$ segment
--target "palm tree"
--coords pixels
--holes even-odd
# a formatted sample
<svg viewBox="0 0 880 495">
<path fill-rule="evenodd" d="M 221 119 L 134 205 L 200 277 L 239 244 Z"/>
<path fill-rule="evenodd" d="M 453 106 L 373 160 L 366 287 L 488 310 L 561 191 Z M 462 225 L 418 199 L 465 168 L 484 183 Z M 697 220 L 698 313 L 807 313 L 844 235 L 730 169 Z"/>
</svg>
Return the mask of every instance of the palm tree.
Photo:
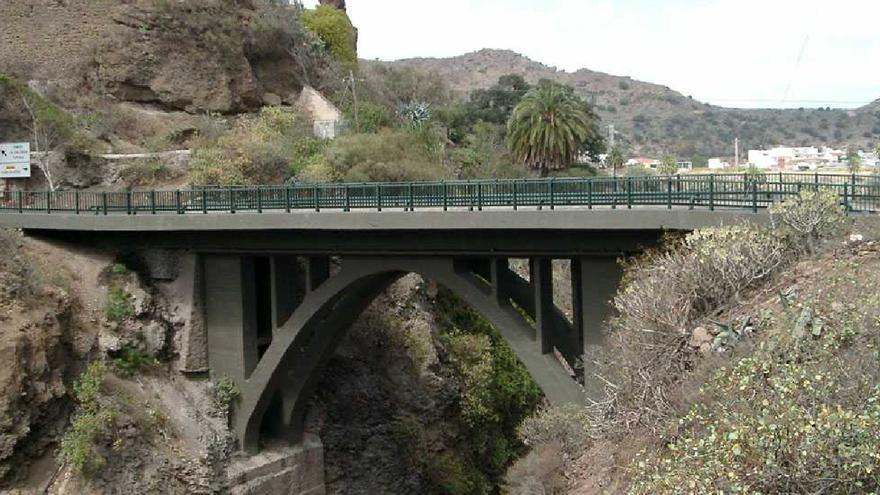
<svg viewBox="0 0 880 495">
<path fill-rule="evenodd" d="M 594 154 L 601 150 L 602 140 L 596 125 L 596 117 L 585 103 L 570 88 L 551 81 L 542 81 L 535 87 L 528 91 L 513 111 L 507 125 L 508 141 L 509 146 L 516 159 L 522 162 L 528 167 L 538 171 L 541 177 L 546 177 L 549 171 L 563 168 L 575 162 L 579 154 L 583 152 Z"/>
</svg>

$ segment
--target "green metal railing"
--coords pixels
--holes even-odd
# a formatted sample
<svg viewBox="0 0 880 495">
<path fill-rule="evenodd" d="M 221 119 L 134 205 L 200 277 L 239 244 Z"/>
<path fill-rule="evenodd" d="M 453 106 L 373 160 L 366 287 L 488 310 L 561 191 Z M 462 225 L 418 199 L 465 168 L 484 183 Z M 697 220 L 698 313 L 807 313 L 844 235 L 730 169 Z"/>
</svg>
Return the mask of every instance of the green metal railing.
<svg viewBox="0 0 880 495">
<path fill-rule="evenodd" d="M 756 175 L 731 174 L 628 177 L 596 177 L 384 183 L 334 183 L 236 187 L 199 187 L 191 189 L 106 192 L 76 191 L 22 191 L 0 192 L 0 212 L 11 213 L 140 214 L 255 211 L 334 210 L 350 211 L 358 209 L 385 210 L 448 209 L 521 208 L 593 207 L 632 208 L 637 206 L 704 208 L 740 208 L 755 211 L 793 196 L 806 189 L 829 188 L 836 192 L 848 212 L 880 212 L 880 175 L 786 174 Z"/>
</svg>

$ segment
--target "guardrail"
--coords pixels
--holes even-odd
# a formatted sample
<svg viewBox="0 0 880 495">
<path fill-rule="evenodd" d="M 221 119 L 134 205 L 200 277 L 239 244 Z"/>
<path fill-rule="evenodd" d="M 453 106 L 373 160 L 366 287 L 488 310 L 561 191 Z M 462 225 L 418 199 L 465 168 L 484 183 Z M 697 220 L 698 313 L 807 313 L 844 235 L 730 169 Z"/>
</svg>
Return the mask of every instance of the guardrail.
<svg viewBox="0 0 880 495">
<path fill-rule="evenodd" d="M 199 187 L 191 189 L 106 192 L 74 191 L 22 191 L 0 192 L 0 213 L 143 214 L 209 212 L 321 210 L 332 209 L 347 211 L 358 209 L 382 210 L 400 208 L 408 212 L 423 208 L 449 209 L 464 208 L 476 210 L 493 207 L 513 208 L 532 207 L 552 209 L 565 206 L 627 208 L 638 206 L 705 208 L 741 208 L 756 211 L 797 194 L 804 189 L 830 188 L 838 193 L 842 205 L 849 212 L 880 212 L 880 175 L 780 174 L 721 174 L 670 176 L 558 178 L 384 183 L 333 183 L 235 187 Z"/>
</svg>

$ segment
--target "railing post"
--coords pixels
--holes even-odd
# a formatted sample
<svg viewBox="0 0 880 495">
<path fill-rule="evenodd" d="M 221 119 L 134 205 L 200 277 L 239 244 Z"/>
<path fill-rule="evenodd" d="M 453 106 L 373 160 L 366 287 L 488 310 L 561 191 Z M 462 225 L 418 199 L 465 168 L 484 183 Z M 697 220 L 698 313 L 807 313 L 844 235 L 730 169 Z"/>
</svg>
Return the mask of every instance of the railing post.
<svg viewBox="0 0 880 495">
<path fill-rule="evenodd" d="M 288 184 L 284 190 L 285 211 L 290 214 L 291 209 L 291 205 L 290 196 L 291 188 Z"/>
<path fill-rule="evenodd" d="M 667 209 L 672 209 L 672 178 L 668 176 L 667 179 Z"/>
<path fill-rule="evenodd" d="M 105 191 L 106 192 L 102 192 L 102 204 L 103 214 L 106 215 L 108 214 L 108 209 L 107 192 Z"/>
<path fill-rule="evenodd" d="M 849 187 L 849 183 L 844 183 L 844 208 L 846 212 L 850 211 Z"/>
<path fill-rule="evenodd" d="M 855 204 L 854 208 L 858 207 L 858 196 L 856 192 L 857 190 L 857 177 L 855 173 L 851 173 L 851 183 L 852 181 L 850 196 L 851 194 L 851 203 Z"/>
<path fill-rule="evenodd" d="M 156 191 L 151 189 L 150 194 L 150 204 L 151 214 L 156 214 Z"/>
<path fill-rule="evenodd" d="M 256 188 L 257 202 L 257 212 L 261 214 L 263 210 L 262 205 L 262 188 L 258 187 Z"/>
<path fill-rule="evenodd" d="M 230 213 L 235 215 L 236 211 L 236 205 L 235 190 L 231 188 L 229 190 L 229 199 Z"/>
<path fill-rule="evenodd" d="M 443 200 L 443 211 L 448 211 L 448 184 L 444 181 L 442 182 Z"/>
<path fill-rule="evenodd" d="M 627 177 L 626 185 L 627 201 L 627 205 L 628 209 L 631 209 L 633 205 L 632 190 L 632 177 Z"/>
<path fill-rule="evenodd" d="M 80 194 L 78 190 L 74 191 L 75 210 L 75 214 L 78 215 L 80 214 Z"/>
<path fill-rule="evenodd" d="M 131 215 L 132 213 L 132 192 L 133 191 L 129 190 L 126 193 L 126 205 L 127 215 Z"/>
<path fill-rule="evenodd" d="M 553 210 L 555 209 L 555 177 L 551 177 L 549 184 L 549 199 L 550 209 Z"/>
<path fill-rule="evenodd" d="M 513 206 L 513 210 L 516 211 L 518 210 L 518 182 L 515 178 L 512 183 L 512 194 Z"/>
<path fill-rule="evenodd" d="M 313 206 L 315 211 L 318 212 L 320 211 L 319 190 L 317 185 L 313 186 Z"/>
<path fill-rule="evenodd" d="M 181 192 L 178 188 L 175 192 L 175 203 L 177 214 L 182 214 L 182 211 Z"/>
<path fill-rule="evenodd" d="M 350 187 L 347 183 L 344 187 L 344 209 L 343 207 L 344 212 L 349 212 L 350 210 Z"/>
<path fill-rule="evenodd" d="M 407 186 L 408 190 L 408 211 L 412 212 L 414 209 L 413 187 L 413 182 L 408 182 Z"/>
<path fill-rule="evenodd" d="M 617 199 L 618 187 L 618 177 L 614 175 L 613 179 L 611 191 L 611 208 L 616 210 L 617 206 L 617 202 L 618 198 Z"/>
<path fill-rule="evenodd" d="M 588 209 L 593 209 L 593 178 L 589 178 L 587 181 L 587 201 Z"/>
<path fill-rule="evenodd" d="M 477 186 L 477 209 L 478 211 L 482 211 L 482 183 L 478 181 Z"/>
<path fill-rule="evenodd" d="M 757 199 L 757 182 L 758 181 L 753 178 L 751 181 L 752 191 L 752 209 L 753 213 L 757 213 L 758 208 Z"/>
<path fill-rule="evenodd" d="M 377 200 L 377 211 L 381 212 L 382 210 L 382 194 L 381 187 L 378 183 L 375 187 L 375 192 Z"/>
<path fill-rule="evenodd" d="M 715 175 L 710 173 L 709 192 L 709 207 L 710 211 L 714 211 L 715 207 L 715 199 L 714 195 L 715 189 L 715 179 L 714 181 Z"/>
<path fill-rule="evenodd" d="M 47 214 L 51 214 L 51 197 L 52 199 L 51 191 L 46 191 L 46 210 Z"/>
<path fill-rule="evenodd" d="M 814 189 L 817 191 L 819 187 L 819 184 L 818 171 L 814 172 Z"/>
</svg>

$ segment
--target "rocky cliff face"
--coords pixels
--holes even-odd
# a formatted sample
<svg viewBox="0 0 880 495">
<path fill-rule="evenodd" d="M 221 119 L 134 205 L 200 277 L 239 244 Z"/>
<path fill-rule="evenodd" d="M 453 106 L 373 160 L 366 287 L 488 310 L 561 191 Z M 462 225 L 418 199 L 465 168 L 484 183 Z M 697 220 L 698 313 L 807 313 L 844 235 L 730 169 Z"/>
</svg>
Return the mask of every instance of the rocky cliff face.
<svg viewBox="0 0 880 495">
<path fill-rule="evenodd" d="M 286 99 L 305 84 L 320 85 L 317 73 L 329 63 L 320 50 L 310 49 L 310 34 L 296 23 L 297 10 L 266 0 L 202 0 L 190 2 L 167 2 L 156 0 L 96 1 L 10 0 L 3 5 L 4 28 L 0 34 L 0 71 L 13 74 L 24 80 L 45 80 L 58 82 L 79 99 L 85 94 L 111 95 L 117 100 L 151 104 L 167 110 L 231 113 L 252 110 L 262 105 L 264 96 L 268 91 Z"/>
<path fill-rule="evenodd" d="M 26 458 L 42 452 L 56 435 L 68 410 L 65 379 L 74 367 L 75 344 L 72 337 L 74 302 L 64 287 L 65 274 L 60 270 L 53 273 L 45 271 L 26 251 L 19 236 L 9 232 L 0 232 L 0 247 L 4 253 L 0 266 L 0 360 L 3 364 L 0 368 L 0 481 L 18 479 L 25 475 Z"/>
</svg>

